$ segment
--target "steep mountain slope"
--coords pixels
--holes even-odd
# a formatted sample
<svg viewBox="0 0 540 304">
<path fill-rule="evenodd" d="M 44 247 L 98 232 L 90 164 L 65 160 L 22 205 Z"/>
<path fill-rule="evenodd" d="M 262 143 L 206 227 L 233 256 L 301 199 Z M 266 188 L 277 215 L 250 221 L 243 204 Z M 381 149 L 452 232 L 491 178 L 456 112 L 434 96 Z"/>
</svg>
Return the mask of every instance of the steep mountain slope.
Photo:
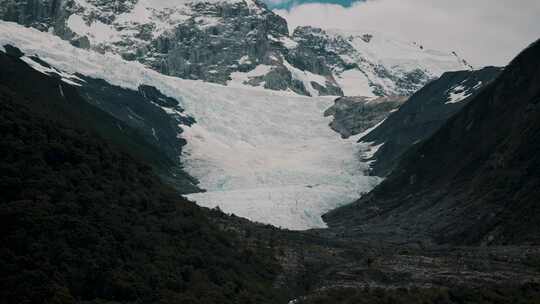
<svg viewBox="0 0 540 304">
<path fill-rule="evenodd" d="M 197 79 L 235 86 L 253 86 L 276 90 L 292 91 L 304 95 L 360 95 L 364 96 L 409 95 L 429 80 L 448 70 L 462 70 L 468 66 L 454 55 L 427 50 L 417 44 L 404 42 L 375 33 L 325 33 L 319 29 L 299 28 L 290 37 L 286 21 L 268 9 L 265 4 L 257 0 L 214 0 L 210 1 L 188 0 L 161 1 L 137 0 L 103 1 L 99 0 L 47 1 L 23 0 L 0 0 L 0 19 L 16 22 L 54 33 L 80 47 L 118 54 L 128 60 L 136 60 L 162 73 L 187 79 Z"/>
<path fill-rule="evenodd" d="M 393 169 L 403 153 L 412 146 L 419 143 L 428 138 L 444 124 L 449 118 L 460 110 L 479 92 L 498 76 L 502 68 L 487 67 L 480 70 L 470 71 L 447 72 L 438 79 L 431 82 L 410 97 L 397 111 L 392 113 L 384 122 L 360 140 L 380 147 L 374 155 L 372 165 L 372 175 L 385 176 Z"/>
<path fill-rule="evenodd" d="M 33 87 L 15 86 L 0 76 L 0 239 L 2 246 L 0 253 L 0 297 L 3 303 L 273 303 L 285 302 L 271 285 L 279 268 L 265 242 L 256 243 L 215 224 L 215 217 L 223 218 L 222 214 L 197 207 L 160 181 L 149 166 L 119 149 L 130 150 L 134 145 L 125 146 L 120 137 L 112 144 L 99 136 L 92 127 L 99 122 L 113 130 L 98 110 L 71 111 L 63 104 L 73 102 L 79 106 L 83 105 L 72 87 L 62 85 L 63 94 L 58 94 L 60 82 L 19 65 L 18 76 L 30 73 Z M 15 66 L 2 54 L 2 72 Z"/>
<path fill-rule="evenodd" d="M 123 88 L 119 86 L 112 85 L 103 80 L 79 75 L 80 83 L 75 88 L 86 102 L 108 113 L 137 131 L 147 143 L 151 145 L 167 158 L 168 165 L 157 169 L 161 176 L 181 193 L 191 193 L 201 191 L 195 186 L 198 182 L 183 171 L 183 160 L 179 157 L 186 143 L 185 139 L 178 137 L 186 128 L 196 122 L 193 118 L 185 114 L 178 101 L 173 98 L 166 96 L 153 86 L 139 85 L 136 90 Z"/>
<path fill-rule="evenodd" d="M 382 233 L 390 237 L 434 240 L 443 243 L 468 244 L 540 244 L 540 191 L 540 106 L 540 40 L 519 54 L 497 79 L 474 97 L 465 107 L 430 138 L 407 153 L 394 172 L 381 185 L 355 203 L 329 213 L 323 217 L 332 227 L 341 227 L 353 234 L 370 233 Z"/>
<path fill-rule="evenodd" d="M 63 114 L 58 119 L 68 118 L 82 126 L 87 126 L 111 142 L 118 142 L 129 149 L 130 153 L 153 165 L 159 175 L 168 180 L 182 193 L 191 193 L 200 191 L 195 185 L 196 181 L 184 172 L 179 156 L 186 141 L 178 138 L 178 134 L 182 132 L 181 125 L 188 125 L 193 122 L 186 116 L 170 115 L 164 110 L 177 111 L 181 114 L 182 110 L 174 99 L 169 99 L 152 86 L 140 86 L 138 91 L 126 89 L 80 75 L 76 76 L 63 73 L 36 56 L 26 56 L 17 48 L 7 45 L 6 49 L 10 56 L 0 51 L 3 68 L 0 72 L 0 78 L 6 86 L 14 90 L 26 93 L 26 98 L 36 98 L 45 95 L 55 96 L 58 100 L 69 98 L 71 102 L 54 102 L 50 104 L 41 104 L 42 111 L 52 108 Z M 160 105 L 164 101 L 177 104 Z M 58 115 L 52 111 L 53 116 Z"/>
<path fill-rule="evenodd" d="M 326 97 L 310 98 L 289 93 L 252 88 L 235 88 L 166 76 L 146 68 L 139 63 L 125 61 L 117 56 L 99 54 L 95 52 L 73 47 L 67 42 L 51 35 L 11 23 L 0 22 L 0 45 L 11 44 L 18 47 L 28 56 L 37 55 L 68 76 L 87 77 L 102 79 L 112 85 L 121 86 L 126 89 L 136 90 L 142 85 L 153 86 L 167 96 L 173 97 L 186 112 L 181 115 L 188 115 L 196 120 L 194 124 L 182 127 L 183 131 L 177 135 L 188 142 L 182 151 L 182 161 L 187 172 L 201 182 L 199 186 L 208 192 L 189 196 L 203 206 L 212 207 L 219 206 L 223 211 L 246 217 L 253 220 L 294 229 L 302 229 L 325 226 L 320 217 L 324 212 L 355 199 L 359 192 L 368 191 L 379 182 L 379 178 L 364 175 L 369 166 L 358 158 L 358 153 L 362 153 L 370 147 L 356 143 L 356 138 L 342 139 L 328 127 L 330 119 L 323 116 L 323 111 L 332 105 L 333 98 Z M 170 115 L 175 117 L 181 114 L 171 110 Z"/>
</svg>

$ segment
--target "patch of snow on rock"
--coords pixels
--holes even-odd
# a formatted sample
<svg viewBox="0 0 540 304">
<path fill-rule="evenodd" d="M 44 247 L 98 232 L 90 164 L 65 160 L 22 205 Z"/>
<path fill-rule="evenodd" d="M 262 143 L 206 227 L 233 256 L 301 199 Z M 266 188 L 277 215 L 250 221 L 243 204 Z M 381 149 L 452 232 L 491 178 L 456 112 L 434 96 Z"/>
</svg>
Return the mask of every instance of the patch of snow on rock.
<svg viewBox="0 0 540 304">
<path fill-rule="evenodd" d="M 461 102 L 473 94 L 467 90 L 468 89 L 461 85 L 458 85 L 450 90 L 448 93 L 448 99 L 446 103 L 445 101 L 445 104 L 449 104 Z"/>
<path fill-rule="evenodd" d="M 98 20 L 93 21 L 89 26 L 80 15 L 72 14 L 67 21 L 67 25 L 72 31 L 80 36 L 85 36 L 89 39 L 92 44 L 108 43 L 113 42 L 120 41 L 121 38 L 118 32 L 111 26 L 103 23 Z"/>
<path fill-rule="evenodd" d="M 288 62 L 284 59 L 283 64 L 291 73 L 293 78 L 299 81 L 301 81 L 311 96 L 319 96 L 319 91 L 313 87 L 312 82 L 318 83 L 319 85 L 324 86 L 326 83 L 326 77 L 306 71 L 301 70 L 293 66 Z"/>
<path fill-rule="evenodd" d="M 254 77 L 263 76 L 270 72 L 273 67 L 268 65 L 258 65 L 252 70 L 248 72 L 235 72 L 231 73 L 231 80 L 227 84 L 228 86 L 235 87 L 245 87 L 248 81 Z M 263 82 L 260 86 L 264 86 Z"/>
<path fill-rule="evenodd" d="M 371 86 L 369 80 L 363 72 L 357 69 L 351 69 L 346 71 L 345 71 L 340 74 L 335 76 L 337 82 L 343 91 L 345 96 L 355 96 L 376 97 Z"/>
</svg>

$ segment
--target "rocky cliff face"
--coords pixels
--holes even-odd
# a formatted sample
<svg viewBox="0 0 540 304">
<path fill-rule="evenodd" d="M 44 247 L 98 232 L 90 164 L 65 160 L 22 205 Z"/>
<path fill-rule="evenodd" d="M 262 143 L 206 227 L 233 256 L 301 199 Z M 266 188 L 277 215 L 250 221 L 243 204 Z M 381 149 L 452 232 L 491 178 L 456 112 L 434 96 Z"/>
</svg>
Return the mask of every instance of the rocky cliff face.
<svg viewBox="0 0 540 304">
<path fill-rule="evenodd" d="M 331 212 L 323 218 L 333 227 L 340 227 L 352 234 L 383 234 L 393 238 L 419 240 L 431 240 L 439 243 L 504 245 L 513 244 L 540 244 L 540 211 L 538 201 L 540 197 L 540 137 L 540 40 L 517 56 L 498 78 L 474 96 L 465 107 L 449 120 L 430 138 L 409 150 L 389 177 L 371 192 L 353 204 Z"/>
<path fill-rule="evenodd" d="M 316 90 L 293 74 L 296 70 L 291 71 L 282 55 L 295 43 L 289 38 L 286 21 L 268 10 L 263 3 L 256 1 L 179 1 L 171 3 L 142 0 L 118 1 L 80 0 L 64 1 L 25 1 L 1 0 L 0 18 L 55 33 L 80 47 L 118 54 L 125 59 L 138 61 L 165 74 L 188 79 L 197 79 L 224 84 L 231 82 L 235 84 L 258 86 L 276 90 L 290 90 L 300 94 L 310 95 L 330 93 L 337 95 L 342 93 L 331 80 L 319 76 Z"/>
<path fill-rule="evenodd" d="M 399 96 L 391 96 L 389 97 L 370 98 L 362 97 L 341 97 L 335 100 L 335 104 L 324 112 L 324 116 L 333 116 L 333 120 L 330 124 L 331 128 L 345 138 L 367 132 L 372 128 L 386 119 L 392 112 L 397 110 L 405 101 L 407 97 Z"/>
<path fill-rule="evenodd" d="M 0 19 L 17 22 L 44 31 L 51 31 L 77 46 L 121 55 L 125 59 L 138 61 L 167 75 L 231 85 L 247 85 L 276 90 L 286 90 L 305 95 L 349 95 L 372 96 L 409 95 L 442 72 L 467 68 L 465 64 L 453 55 L 426 50 L 420 45 L 396 41 L 379 34 L 326 32 L 316 28 L 306 27 L 298 28 L 290 37 L 286 21 L 271 11 L 259 0 L 164 1 L 134 0 L 109 1 L 97 0 L 0 0 Z M 395 52 L 391 57 L 388 52 Z"/>
<path fill-rule="evenodd" d="M 20 1 L 16 0 L 2 0 L 0 3 L 0 15 L 3 20 L 10 21 L 37 28 L 41 30 L 48 30 L 49 28 L 57 25 L 56 21 L 59 21 L 58 26 L 66 18 L 68 13 L 65 9 L 65 6 L 62 1 L 50 1 L 46 0 L 42 1 L 38 0 L 24 0 Z"/>
</svg>

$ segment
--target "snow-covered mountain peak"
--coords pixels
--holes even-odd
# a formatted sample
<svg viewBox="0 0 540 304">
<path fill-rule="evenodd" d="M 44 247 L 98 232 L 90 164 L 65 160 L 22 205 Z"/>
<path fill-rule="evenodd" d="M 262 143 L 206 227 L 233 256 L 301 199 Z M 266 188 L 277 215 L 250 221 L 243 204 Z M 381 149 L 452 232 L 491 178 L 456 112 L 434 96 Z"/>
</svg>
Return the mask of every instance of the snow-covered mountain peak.
<svg viewBox="0 0 540 304">
<path fill-rule="evenodd" d="M 79 47 L 93 49 L 103 53 L 110 52 L 120 55 L 126 60 L 137 61 L 161 73 L 186 79 L 194 79 L 235 86 L 252 86 L 313 96 L 326 95 L 355 95 L 368 97 L 398 95 L 410 95 L 430 80 L 447 71 L 467 68 L 463 61 L 450 54 L 424 49 L 422 45 L 405 42 L 371 31 L 358 32 L 326 31 L 310 27 L 297 28 L 291 36 L 286 20 L 272 12 L 259 0 L 122 0 L 114 1 L 92 0 L 52 1 L 0 0 L 0 19 L 14 21 L 46 31 L 50 31 Z"/>
<path fill-rule="evenodd" d="M 346 95 L 377 96 L 402 95 L 410 95 L 420 88 L 428 81 L 440 76 L 443 72 L 470 69 L 469 65 L 454 53 L 431 50 L 416 42 L 409 42 L 370 30 L 368 31 L 324 30 L 307 26 L 295 29 L 294 34 L 295 40 L 300 41 L 302 46 L 321 56 L 324 56 L 330 67 L 336 80 Z"/>
<path fill-rule="evenodd" d="M 423 68 L 435 75 L 440 75 L 445 72 L 456 69 L 464 69 L 468 68 L 455 58 L 453 53 L 430 49 L 420 43 L 412 41 L 406 41 L 399 38 L 371 30 L 365 31 L 340 30 L 334 29 L 326 32 L 335 39 L 345 38 L 357 51 L 361 53 L 368 59 L 381 62 L 388 66 L 398 66 L 402 68 L 411 70 L 417 68 Z"/>
</svg>

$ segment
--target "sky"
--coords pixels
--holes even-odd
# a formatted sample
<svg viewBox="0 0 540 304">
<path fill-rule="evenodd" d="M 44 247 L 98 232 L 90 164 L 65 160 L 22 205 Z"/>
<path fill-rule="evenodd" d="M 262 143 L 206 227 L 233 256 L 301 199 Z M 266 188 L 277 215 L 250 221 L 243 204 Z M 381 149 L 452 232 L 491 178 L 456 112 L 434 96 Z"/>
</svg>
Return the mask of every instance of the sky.
<svg viewBox="0 0 540 304">
<path fill-rule="evenodd" d="M 351 2 L 355 0 L 266 0 L 269 6 L 288 21 L 291 28 L 301 25 L 309 25 L 325 28 L 367 31 L 372 30 L 420 43 L 429 48 L 449 52 L 454 51 L 477 67 L 491 65 L 504 66 L 523 49 L 534 41 L 540 38 L 540 0 L 382 0 L 371 0 Z"/>
</svg>

